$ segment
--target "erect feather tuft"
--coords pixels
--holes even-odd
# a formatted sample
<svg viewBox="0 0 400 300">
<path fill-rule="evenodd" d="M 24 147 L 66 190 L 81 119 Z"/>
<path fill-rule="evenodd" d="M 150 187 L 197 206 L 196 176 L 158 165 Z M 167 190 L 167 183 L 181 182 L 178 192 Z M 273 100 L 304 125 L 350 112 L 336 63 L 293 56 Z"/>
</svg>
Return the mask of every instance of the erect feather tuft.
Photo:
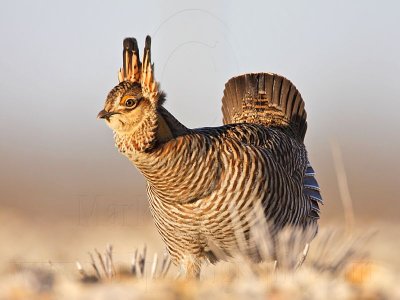
<svg viewBox="0 0 400 300">
<path fill-rule="evenodd" d="M 139 55 L 139 51 L 137 42 L 135 38 L 125 38 L 123 42 L 123 66 L 118 75 L 119 81 L 127 81 L 138 82 L 140 79 L 140 74 L 141 64 Z"/>
<path fill-rule="evenodd" d="M 154 75 L 154 64 L 151 63 L 151 36 L 146 37 L 142 63 L 140 60 L 137 40 L 134 38 L 125 38 L 123 42 L 123 67 L 119 70 L 118 75 L 119 82 L 125 81 L 136 82 L 140 83 L 144 95 L 150 99 L 153 104 L 157 106 L 161 94 L 158 89 L 159 85 L 155 80 Z"/>
</svg>

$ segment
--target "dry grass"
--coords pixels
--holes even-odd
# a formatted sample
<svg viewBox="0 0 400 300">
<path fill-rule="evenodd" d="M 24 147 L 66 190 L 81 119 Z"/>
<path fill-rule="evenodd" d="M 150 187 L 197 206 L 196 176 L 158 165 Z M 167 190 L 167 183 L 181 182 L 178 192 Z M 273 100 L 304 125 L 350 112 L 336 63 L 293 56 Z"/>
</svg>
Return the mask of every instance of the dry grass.
<svg viewBox="0 0 400 300">
<path fill-rule="evenodd" d="M 0 299 L 161 299 L 212 299 L 216 298 L 225 299 L 259 298 L 286 299 L 395 299 L 400 297 L 400 288 L 397 284 L 399 275 L 394 268 L 387 267 L 384 263 L 376 260 L 369 254 L 370 244 L 375 242 L 372 233 L 354 234 L 350 236 L 344 230 L 322 229 L 312 244 L 307 254 L 307 258 L 301 266 L 304 250 L 299 233 L 293 230 L 285 230 L 279 238 L 279 251 L 278 262 L 268 261 L 258 264 L 251 263 L 244 255 L 238 255 L 234 261 L 220 263 L 215 266 L 209 265 L 205 267 L 200 281 L 187 281 L 177 278 L 177 269 L 173 267 L 169 268 L 169 259 L 163 254 L 148 255 L 147 247 L 140 247 L 132 252 L 132 260 L 120 261 L 112 246 L 108 245 L 104 251 L 94 251 L 84 255 L 88 258 L 82 261 L 77 269 L 68 271 L 59 264 L 49 262 L 35 265 L 18 263 L 12 263 L 3 274 L 0 286 Z"/>
</svg>

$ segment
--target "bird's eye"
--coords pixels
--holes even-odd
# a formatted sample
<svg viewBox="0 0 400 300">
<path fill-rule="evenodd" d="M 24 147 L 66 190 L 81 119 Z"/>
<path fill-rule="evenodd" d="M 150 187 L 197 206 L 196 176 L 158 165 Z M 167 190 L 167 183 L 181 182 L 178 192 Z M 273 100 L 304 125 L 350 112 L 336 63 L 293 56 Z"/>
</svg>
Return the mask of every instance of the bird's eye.
<svg viewBox="0 0 400 300">
<path fill-rule="evenodd" d="M 125 102 L 125 106 L 130 108 L 134 106 L 136 106 L 134 105 L 138 102 L 134 99 L 129 98 L 129 100 L 128 98 Z"/>
</svg>

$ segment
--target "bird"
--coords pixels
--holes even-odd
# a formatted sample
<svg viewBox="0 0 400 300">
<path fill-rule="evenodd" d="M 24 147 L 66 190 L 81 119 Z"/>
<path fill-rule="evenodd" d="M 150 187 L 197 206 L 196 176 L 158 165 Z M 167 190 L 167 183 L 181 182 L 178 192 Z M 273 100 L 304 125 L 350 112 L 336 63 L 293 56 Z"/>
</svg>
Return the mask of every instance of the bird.
<svg viewBox="0 0 400 300">
<path fill-rule="evenodd" d="M 256 242 L 251 233 L 251 228 L 261 221 L 268 225 L 268 234 L 274 237 L 285 228 L 291 227 L 304 229 L 311 228 L 313 233 L 312 238 L 317 234 L 320 215 L 320 206 L 323 202 L 314 170 L 309 161 L 304 142 L 307 125 L 307 117 L 302 96 L 295 86 L 287 79 L 275 73 L 248 73 L 231 78 L 226 82 L 222 100 L 223 126 L 190 129 L 176 119 L 164 106 L 166 96 L 155 79 L 154 65 L 151 61 L 151 37 L 146 36 L 143 57 L 141 62 L 136 38 L 125 38 L 123 42 L 123 66 L 118 72 L 119 83 L 108 93 L 103 109 L 97 114 L 113 130 L 115 145 L 120 153 L 127 157 L 146 179 L 149 208 L 157 229 L 174 264 L 179 267 L 183 276 L 187 278 L 199 278 L 202 266 L 206 262 L 216 263 L 224 254 L 229 258 L 239 251 L 244 240 L 247 246 L 244 251 L 253 261 L 261 261 Z"/>
</svg>

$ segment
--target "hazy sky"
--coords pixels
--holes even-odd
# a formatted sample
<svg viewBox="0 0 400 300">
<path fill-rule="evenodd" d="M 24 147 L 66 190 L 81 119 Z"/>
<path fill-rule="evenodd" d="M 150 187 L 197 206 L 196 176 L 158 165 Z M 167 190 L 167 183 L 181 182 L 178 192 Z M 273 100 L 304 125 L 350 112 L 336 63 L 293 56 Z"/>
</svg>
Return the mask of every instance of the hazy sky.
<svg viewBox="0 0 400 300">
<path fill-rule="evenodd" d="M 117 83 L 117 71 L 122 61 L 122 39 L 131 35 L 139 39 L 140 49 L 147 34 L 153 37 L 153 60 L 156 66 L 156 77 L 168 95 L 166 107 L 188 127 L 217 126 L 221 124 L 220 102 L 225 82 L 232 76 L 248 72 L 264 71 L 280 73 L 295 83 L 305 99 L 309 126 L 306 143 L 324 193 L 327 211 L 340 207 L 330 145 L 332 139 L 340 143 L 356 209 L 361 212 L 366 204 L 378 218 L 398 200 L 400 180 L 399 140 L 400 82 L 400 1 L 133 1 L 2 1 L 0 13 L 0 139 L 1 171 L 0 175 L 1 201 L 9 207 L 23 207 L 36 212 L 52 209 L 60 216 L 74 210 L 82 197 L 124 203 L 135 202 L 145 204 L 144 181 L 126 159 L 115 150 L 111 132 L 102 121 L 96 120 L 96 115 L 103 105 L 107 92 Z"/>
</svg>

